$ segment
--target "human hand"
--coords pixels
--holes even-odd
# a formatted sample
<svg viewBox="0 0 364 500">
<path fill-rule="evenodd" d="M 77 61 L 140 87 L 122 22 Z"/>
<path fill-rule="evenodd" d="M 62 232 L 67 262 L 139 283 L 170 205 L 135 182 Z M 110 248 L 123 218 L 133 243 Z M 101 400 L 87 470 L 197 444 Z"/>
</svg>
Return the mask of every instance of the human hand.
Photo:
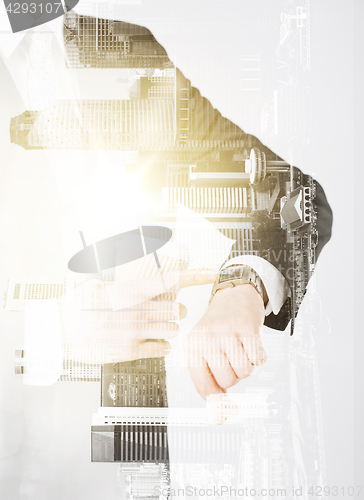
<svg viewBox="0 0 364 500">
<path fill-rule="evenodd" d="M 91 280 L 76 288 L 72 303 L 72 307 L 62 311 L 62 327 L 65 343 L 71 342 L 84 345 L 84 349 L 78 349 L 78 361 L 83 362 L 112 363 L 129 361 L 137 359 L 165 356 L 170 350 L 170 345 L 168 341 L 178 335 L 178 326 L 176 321 L 186 316 L 187 308 L 175 301 L 179 289 L 214 282 L 216 275 L 214 271 L 203 269 L 196 269 L 162 274 L 158 276 L 149 278 L 147 283 L 148 289 L 147 296 L 153 297 L 149 300 L 145 300 L 145 290 L 142 279 L 131 282 L 129 295 L 128 281 L 123 283 L 121 294 L 127 298 L 133 295 L 133 305 L 119 310 L 112 310 L 110 299 L 110 283 L 97 280 Z M 115 285 L 112 289 L 113 295 L 112 300 L 115 300 Z M 161 276 L 163 281 L 163 287 L 161 283 Z"/>
<path fill-rule="evenodd" d="M 263 365 L 268 359 L 260 337 L 260 331 L 264 321 L 265 313 L 263 300 L 253 286 L 248 284 L 218 290 L 214 296 L 207 311 L 187 337 L 185 341 L 185 353 L 191 377 L 198 393 L 205 399 L 209 395 L 225 393 L 227 389 L 252 374 L 255 366 Z"/>
</svg>

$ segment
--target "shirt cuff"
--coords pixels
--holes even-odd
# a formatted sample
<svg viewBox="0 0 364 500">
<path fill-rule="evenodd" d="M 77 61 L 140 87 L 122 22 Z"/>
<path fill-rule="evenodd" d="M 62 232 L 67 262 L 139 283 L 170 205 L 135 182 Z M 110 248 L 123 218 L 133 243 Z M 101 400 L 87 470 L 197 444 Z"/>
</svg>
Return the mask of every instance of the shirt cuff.
<svg viewBox="0 0 364 500">
<path fill-rule="evenodd" d="M 285 278 L 271 263 L 260 257 L 252 255 L 243 255 L 231 259 L 222 266 L 221 270 L 232 265 L 243 264 L 248 266 L 254 269 L 262 280 L 268 296 L 269 301 L 266 307 L 266 316 L 273 312 L 276 316 L 278 314 L 286 299 L 290 294 L 290 288 Z"/>
</svg>

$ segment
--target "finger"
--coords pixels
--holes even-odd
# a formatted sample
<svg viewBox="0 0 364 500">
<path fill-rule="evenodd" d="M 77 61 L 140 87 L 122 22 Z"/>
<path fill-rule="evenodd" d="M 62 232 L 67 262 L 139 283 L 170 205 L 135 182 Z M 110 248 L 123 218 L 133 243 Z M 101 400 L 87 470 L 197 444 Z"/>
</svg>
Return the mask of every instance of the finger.
<svg viewBox="0 0 364 500">
<path fill-rule="evenodd" d="M 127 321 L 125 316 L 119 313 L 106 314 L 97 312 L 94 317 L 89 314 L 83 317 L 83 322 L 79 325 L 88 337 L 115 339 L 163 339 L 174 338 L 178 333 L 179 327 L 175 322 L 165 321 L 142 321 L 139 316 L 140 321 L 132 321 L 138 316 L 130 316 Z"/>
<path fill-rule="evenodd" d="M 198 364 L 200 366 L 196 366 L 189 365 L 189 370 L 192 380 L 197 391 L 203 399 L 212 394 L 221 394 L 226 392 L 224 388 L 219 385 L 213 375 L 205 360 L 201 357 Z"/>
<path fill-rule="evenodd" d="M 122 281 L 107 283 L 90 283 L 83 289 L 79 291 L 80 299 L 82 299 L 83 309 L 101 309 L 110 308 L 115 311 L 145 302 L 154 297 L 178 291 L 181 287 L 196 285 L 200 285 L 214 282 L 217 273 L 212 270 L 206 269 L 196 269 L 198 270 L 168 272 L 129 281 Z M 93 299 L 95 290 L 97 293 L 97 299 Z"/>
<path fill-rule="evenodd" d="M 179 286 L 181 288 L 192 286 L 196 286 L 213 283 L 216 279 L 217 273 L 216 271 L 209 269 L 195 269 L 191 270 L 187 270 L 180 273 Z"/>
<path fill-rule="evenodd" d="M 169 342 L 162 340 L 155 341 L 132 339 L 119 339 L 115 342 L 106 344 L 102 350 L 96 349 L 92 343 L 87 343 L 81 344 L 82 347 L 74 359 L 71 355 L 71 359 L 81 363 L 95 363 L 100 364 L 124 362 L 144 358 L 165 356 L 169 353 L 171 348 Z"/>
<path fill-rule="evenodd" d="M 205 354 L 204 357 L 207 363 L 209 368 L 213 375 L 218 385 L 223 389 L 227 389 L 232 386 L 236 384 L 239 380 L 236 374 L 232 368 L 227 357 L 221 348 L 219 349 L 215 356 L 209 356 Z"/>
<path fill-rule="evenodd" d="M 176 323 L 170 322 L 141 322 L 137 323 L 125 323 L 121 324 L 120 329 L 116 331 L 116 335 L 120 337 L 121 336 L 125 338 L 144 339 L 171 339 L 175 337 L 178 333 L 179 327 Z M 109 332 L 107 332 L 109 337 Z"/>
<path fill-rule="evenodd" d="M 253 332 L 250 334 L 245 334 L 238 337 L 243 346 L 251 363 L 256 366 L 262 365 L 267 361 L 268 357 L 262 343 L 262 341 L 259 335 Z"/>
<path fill-rule="evenodd" d="M 224 348 L 226 355 L 229 360 L 230 364 L 236 375 L 238 379 L 242 379 L 246 378 L 251 375 L 254 369 L 254 365 L 250 361 L 244 348 L 244 347 L 238 338 L 234 337 L 230 337 L 225 340 L 224 344 Z"/>
<path fill-rule="evenodd" d="M 142 279 L 138 279 L 128 282 L 117 282 L 109 284 L 107 289 L 108 299 L 113 310 L 119 310 L 143 303 L 157 296 L 169 293 L 173 290 L 178 289 L 179 277 L 179 272 L 160 274 L 153 276 L 149 276 Z"/>
<path fill-rule="evenodd" d="M 147 340 L 148 341 L 142 341 L 132 347 L 130 354 L 130 360 L 138 359 L 151 358 L 166 356 L 170 352 L 171 348 L 169 342 L 162 340 L 155 341 L 151 341 Z"/>
<path fill-rule="evenodd" d="M 163 301 L 151 300 L 113 313 L 113 317 L 117 317 L 121 321 L 175 321 L 184 318 L 187 313 L 187 308 L 182 304 L 172 301 Z"/>
</svg>

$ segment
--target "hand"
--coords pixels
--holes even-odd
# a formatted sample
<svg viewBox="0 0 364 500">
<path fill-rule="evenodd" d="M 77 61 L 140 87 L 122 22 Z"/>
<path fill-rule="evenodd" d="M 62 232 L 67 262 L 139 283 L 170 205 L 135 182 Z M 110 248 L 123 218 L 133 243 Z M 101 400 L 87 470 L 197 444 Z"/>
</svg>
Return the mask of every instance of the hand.
<svg viewBox="0 0 364 500">
<path fill-rule="evenodd" d="M 197 391 L 205 400 L 208 395 L 225 393 L 227 388 L 231 387 L 241 380 L 251 375 L 255 366 L 265 364 L 267 357 L 260 336 L 260 331 L 264 321 L 265 313 L 263 300 L 253 286 L 248 285 L 239 285 L 233 288 L 225 288 L 217 291 L 212 300 L 206 313 L 189 334 L 185 341 L 185 352 L 190 373 Z"/>
<path fill-rule="evenodd" d="M 154 281 L 148 278 L 148 296 L 152 297 L 163 292 L 156 300 L 145 300 L 145 289 L 143 280 L 132 281 L 129 289 L 128 282 L 122 283 L 121 295 L 129 302 L 131 294 L 133 305 L 113 312 L 110 301 L 110 283 L 96 280 L 91 280 L 76 288 L 72 301 L 65 310 L 61 311 L 63 338 L 64 343 L 70 342 L 83 345 L 83 349 L 78 349 L 78 361 L 86 363 L 96 362 L 102 364 L 129 361 L 136 359 L 165 356 L 171 350 L 168 340 L 174 338 L 178 333 L 178 326 L 176 321 L 183 318 L 187 313 L 187 308 L 174 300 L 179 289 L 184 287 L 200 285 L 214 282 L 216 275 L 214 271 L 203 269 L 165 273 L 156 276 Z M 115 302 L 115 287 L 113 287 L 113 298 Z M 118 304 L 120 299 L 116 297 Z"/>
</svg>

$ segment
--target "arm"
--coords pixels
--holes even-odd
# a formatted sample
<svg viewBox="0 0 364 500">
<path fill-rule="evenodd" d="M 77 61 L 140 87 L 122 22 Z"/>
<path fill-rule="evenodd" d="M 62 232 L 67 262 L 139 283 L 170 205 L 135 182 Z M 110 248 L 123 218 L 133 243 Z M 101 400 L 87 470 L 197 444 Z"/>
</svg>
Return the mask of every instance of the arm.
<svg viewBox="0 0 364 500">
<path fill-rule="evenodd" d="M 253 287 L 243 286 L 217 292 L 206 313 L 189 336 L 186 347 L 192 377 L 198 391 L 203 397 L 214 392 L 223 392 L 229 387 L 252 372 L 254 366 L 263 363 L 266 358 L 259 335 L 263 322 L 268 326 L 283 330 L 296 314 L 317 258 L 323 246 L 329 240 L 331 228 L 331 211 L 321 187 L 298 170 L 287 165 L 285 170 L 267 169 L 249 184 L 250 175 L 244 177 L 247 172 L 247 165 L 259 154 L 264 160 L 263 165 L 282 164 L 283 160 L 267 148 L 256 138 L 246 133 L 216 110 L 184 76 L 176 69 L 176 128 L 175 132 L 177 148 L 183 148 L 183 157 L 179 156 L 180 149 L 167 151 L 170 160 L 194 165 L 203 173 L 210 175 L 210 185 L 214 186 L 213 173 L 226 173 L 228 180 L 230 173 L 241 173 L 242 185 L 224 183 L 228 189 L 241 189 L 247 197 L 239 208 L 240 219 L 252 225 L 253 237 L 247 246 L 243 240 L 242 229 L 231 257 L 257 255 L 275 267 L 286 280 L 282 282 L 283 292 L 279 311 L 270 303 L 272 311 L 266 317 L 262 300 Z M 281 206 L 280 202 L 285 196 L 289 202 L 290 193 L 297 189 L 304 189 L 310 187 L 310 221 L 300 224 L 288 217 L 284 227 L 280 218 Z M 158 43 L 147 29 L 146 36 L 152 36 L 151 42 L 156 44 L 156 57 L 160 56 L 154 67 L 170 66 L 170 62 Z M 129 42 L 133 45 L 133 34 L 141 28 L 130 25 L 119 26 L 120 33 L 130 38 Z M 264 197 L 267 193 L 269 198 L 267 215 L 260 220 Z M 132 63 L 137 54 L 131 53 L 121 59 L 120 65 Z M 182 175 L 176 187 L 187 187 L 193 185 L 190 179 L 186 185 Z M 266 284 L 270 298 L 276 291 Z M 186 113 L 188 117 L 188 126 L 181 125 Z M 286 286 L 286 281 L 289 286 L 291 299 Z"/>
<path fill-rule="evenodd" d="M 192 87 L 192 94 L 195 104 L 191 134 L 194 140 L 216 141 L 220 137 L 224 137 L 226 141 L 235 141 L 236 145 L 232 153 L 228 148 L 217 153 L 220 161 L 212 161 L 206 153 L 201 159 L 207 163 L 207 169 L 225 172 L 236 171 L 239 162 L 229 160 L 229 154 L 249 158 L 249 152 L 254 149 L 259 151 L 266 164 L 265 179 L 255 184 L 249 186 L 251 201 L 250 212 L 246 218 L 251 222 L 253 230 L 253 250 L 244 251 L 238 241 L 233 250 L 231 257 L 223 267 L 239 263 L 246 264 L 259 271 L 267 289 L 270 301 L 266 309 L 265 326 L 284 331 L 290 320 L 296 317 L 308 283 L 319 255 L 331 236 L 332 212 L 321 185 L 309 176 L 304 174 L 298 169 L 287 164 L 284 171 L 282 165 L 284 161 L 265 146 L 255 137 L 244 133 L 240 128 L 222 116 L 198 91 Z M 289 206 L 293 193 L 300 190 L 303 194 L 301 206 L 303 221 L 306 208 L 305 189 L 309 190 L 309 200 L 310 222 L 300 224 L 299 222 L 286 223 L 284 216 L 288 210 L 282 210 L 282 200 L 287 199 L 286 207 Z M 259 206 L 264 195 L 269 195 L 269 211 Z M 260 257 L 260 263 L 256 256 L 255 264 L 251 264 L 253 255 Z M 247 161 L 240 168 L 247 170 Z M 272 272 L 272 266 L 276 267 L 276 272 Z M 276 163 L 282 170 L 275 168 Z"/>
<path fill-rule="evenodd" d="M 266 162 L 283 162 L 281 158 L 266 147 L 255 137 L 246 133 L 238 126 L 223 116 L 212 106 L 180 71 L 176 68 L 175 89 L 175 133 L 177 150 L 145 152 L 146 160 L 160 159 L 168 158 L 170 162 L 195 164 L 197 168 L 209 173 L 220 172 L 246 172 L 248 159 L 254 147 L 265 157 Z M 108 46 L 107 42 L 112 42 L 113 50 L 99 49 L 97 45 L 88 43 L 92 34 L 97 28 L 98 24 L 95 18 L 79 15 L 71 11 L 64 16 L 66 51 L 69 55 L 68 66 L 73 67 L 105 68 L 110 67 L 163 69 L 175 67 L 168 57 L 166 51 L 147 28 L 120 21 L 101 20 L 103 28 L 101 46 Z M 266 178 L 254 186 L 249 185 L 249 180 L 241 187 L 247 195 L 247 204 L 242 210 L 243 219 L 251 223 L 253 228 L 253 241 L 249 248 L 238 240 L 231 257 L 246 255 L 258 255 L 276 267 L 286 279 L 291 289 L 296 287 L 299 270 L 297 265 L 292 278 L 292 243 L 287 236 L 287 230 L 281 228 L 279 219 L 280 201 L 287 193 L 286 185 L 290 174 L 270 171 L 267 166 Z M 318 243 L 314 257 L 314 264 L 323 246 L 330 239 L 331 211 L 321 186 L 313 181 L 316 188 L 316 196 L 314 200 L 317 221 L 315 227 L 318 237 Z M 283 301 L 281 314 L 268 313 L 265 323 L 273 328 L 284 329 L 291 318 L 296 315 L 302 296 L 296 300 L 294 291 L 291 295 L 294 304 Z M 276 218 L 271 217 L 264 223 L 258 220 L 257 214 L 261 211 L 262 200 L 267 192 L 270 197 L 270 215 L 275 214 Z M 297 170 L 300 174 L 303 186 L 310 182 L 310 178 Z M 312 227 L 307 226 L 300 231 L 308 235 Z M 185 187 L 180 177 L 177 181 L 176 187 Z M 306 263 L 302 262 L 300 271 L 304 276 Z M 306 289 L 308 278 L 299 284 Z M 194 185 L 190 180 L 187 186 Z M 271 202 L 275 196 L 277 201 Z"/>
</svg>

